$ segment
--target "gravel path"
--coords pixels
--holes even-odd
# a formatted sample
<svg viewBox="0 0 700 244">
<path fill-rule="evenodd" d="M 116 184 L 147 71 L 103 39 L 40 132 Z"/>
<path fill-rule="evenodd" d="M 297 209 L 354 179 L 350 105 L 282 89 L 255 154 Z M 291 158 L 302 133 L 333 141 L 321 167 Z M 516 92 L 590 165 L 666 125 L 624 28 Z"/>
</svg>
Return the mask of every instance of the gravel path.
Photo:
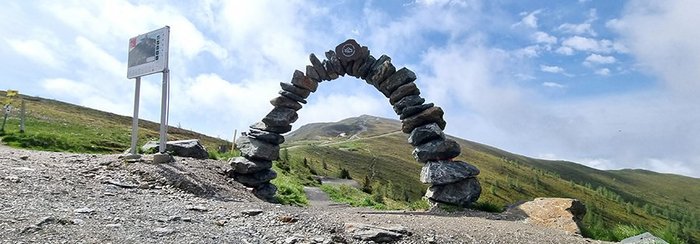
<svg viewBox="0 0 700 244">
<path fill-rule="evenodd" d="M 493 220 L 500 217 L 477 212 L 442 214 L 391 212 L 377 212 L 353 208 L 327 208 L 282 206 L 259 201 L 243 186 L 222 176 L 229 165 L 220 161 L 177 158 L 175 163 L 157 165 L 144 162 L 124 162 L 115 155 L 93 155 L 27 151 L 0 146 L 0 243 L 238 243 L 363 243 L 344 231 L 344 223 L 353 222 L 382 226 L 399 224 L 409 231 L 398 243 L 589 243 L 593 241 L 552 230 L 537 228 L 519 221 Z"/>
</svg>

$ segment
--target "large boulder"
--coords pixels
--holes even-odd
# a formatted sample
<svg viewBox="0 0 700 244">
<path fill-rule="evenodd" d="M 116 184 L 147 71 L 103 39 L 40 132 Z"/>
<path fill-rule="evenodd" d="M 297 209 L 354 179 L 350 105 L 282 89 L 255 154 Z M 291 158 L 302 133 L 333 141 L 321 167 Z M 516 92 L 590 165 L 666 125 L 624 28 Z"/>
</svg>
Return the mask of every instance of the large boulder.
<svg viewBox="0 0 700 244">
<path fill-rule="evenodd" d="M 473 203 L 477 201 L 481 192 L 480 184 L 476 178 L 468 178 L 454 183 L 443 185 L 434 185 L 429 188 L 425 196 L 430 200 L 441 203 L 445 203 L 465 207 L 469 207 Z"/>
<path fill-rule="evenodd" d="M 465 162 L 457 161 L 431 161 L 423 166 L 420 176 L 421 183 L 436 185 L 444 185 L 460 181 L 469 178 L 473 178 L 481 172 L 474 166 Z"/>
<path fill-rule="evenodd" d="M 236 144 L 240 151 L 242 156 L 251 159 L 256 159 L 266 161 L 270 161 L 277 160 L 279 156 L 279 145 L 266 142 L 261 140 L 250 138 L 246 136 L 243 136 L 236 140 Z"/>
<path fill-rule="evenodd" d="M 443 160 L 448 160 L 452 159 L 456 157 L 461 153 L 461 149 L 459 144 L 455 141 L 450 139 L 438 139 L 416 146 L 413 151 L 413 155 L 416 160 L 420 162 L 436 161 Z"/>
<path fill-rule="evenodd" d="M 230 176 L 235 180 L 241 183 L 246 186 L 253 187 L 258 187 L 276 178 L 277 176 L 276 172 L 270 169 L 264 170 L 249 174 L 243 174 L 232 172 Z"/>
<path fill-rule="evenodd" d="M 246 174 L 257 172 L 268 169 L 272 168 L 272 162 L 265 160 L 250 160 L 244 157 L 236 157 L 229 160 L 230 164 L 232 168 L 235 173 Z"/>
<path fill-rule="evenodd" d="M 526 218 L 526 222 L 538 226 L 555 229 L 558 229 L 571 234 L 580 234 L 579 224 L 582 220 L 586 212 L 586 207 L 582 202 L 576 199 L 564 198 L 537 198 L 532 201 L 527 202 L 511 207 L 508 211 L 509 213 Z"/>
<path fill-rule="evenodd" d="M 171 152 L 175 156 L 196 158 L 199 159 L 206 159 L 210 156 L 198 139 L 191 139 L 189 140 L 170 141 L 166 142 L 166 151 Z M 149 152 L 153 151 L 158 152 L 159 150 L 159 142 L 155 141 L 150 141 L 141 147 L 144 152 Z"/>
</svg>

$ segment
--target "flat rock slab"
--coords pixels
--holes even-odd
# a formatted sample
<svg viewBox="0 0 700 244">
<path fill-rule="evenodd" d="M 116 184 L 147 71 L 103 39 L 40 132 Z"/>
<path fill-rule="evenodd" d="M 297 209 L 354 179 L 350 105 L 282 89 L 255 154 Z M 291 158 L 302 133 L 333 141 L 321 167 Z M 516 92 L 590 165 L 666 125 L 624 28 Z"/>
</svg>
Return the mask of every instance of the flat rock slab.
<svg viewBox="0 0 700 244">
<path fill-rule="evenodd" d="M 259 140 L 247 137 L 248 136 L 242 136 L 235 142 L 240 151 L 242 156 L 252 159 L 257 159 L 266 161 L 270 161 L 277 160 L 279 156 L 279 145 L 273 144 Z"/>
<path fill-rule="evenodd" d="M 532 201 L 526 202 L 511 208 L 507 211 L 527 218 L 527 222 L 534 225 L 549 228 L 558 229 L 571 234 L 580 234 L 580 230 L 578 226 L 586 212 L 586 208 L 581 201 L 576 199 L 564 198 L 537 198 Z"/>
<path fill-rule="evenodd" d="M 399 225 L 397 225 L 382 227 L 373 225 L 358 223 L 345 223 L 344 225 L 345 233 L 350 236 L 354 239 L 365 241 L 372 241 L 378 243 L 383 243 L 394 242 L 400 240 L 404 235 L 408 235 L 412 234 L 404 227 Z"/>
<path fill-rule="evenodd" d="M 172 152 L 173 156 L 188 157 L 200 159 L 206 159 L 209 157 L 208 153 L 204 147 L 198 139 L 191 139 L 187 140 L 170 141 L 166 142 L 166 151 Z M 159 141 L 150 141 L 141 147 L 142 150 L 146 152 L 151 151 L 159 152 Z"/>
<path fill-rule="evenodd" d="M 413 155 L 416 160 L 420 162 L 437 161 L 444 160 L 448 160 L 452 159 L 456 157 L 461 153 L 461 149 L 459 144 L 455 141 L 450 139 L 438 139 L 417 146 L 413 151 Z"/>
<path fill-rule="evenodd" d="M 444 130 L 446 123 L 443 118 L 444 112 L 440 107 L 431 107 L 413 116 L 406 118 L 402 120 L 402 131 L 405 133 L 409 133 L 417 127 L 427 124 L 432 123 L 436 123 L 440 128 Z"/>
<path fill-rule="evenodd" d="M 445 139 L 444 133 L 436 123 L 433 123 L 425 125 L 416 128 L 411 132 L 408 138 L 408 143 L 414 146 L 414 147 L 434 140 Z"/>
<path fill-rule="evenodd" d="M 469 178 L 475 178 L 480 172 L 475 166 L 461 161 L 431 161 L 426 163 L 423 167 L 420 175 L 420 179 L 422 183 L 434 185 L 443 185 L 457 182 Z"/>
<path fill-rule="evenodd" d="M 229 162 L 234 172 L 242 174 L 248 174 L 272 168 L 272 162 L 265 160 L 250 160 L 244 157 L 236 157 L 229 160 Z"/>
<path fill-rule="evenodd" d="M 481 190 L 480 184 L 476 178 L 467 178 L 467 179 L 447 185 L 435 185 L 430 187 L 426 193 L 426 197 L 433 201 L 467 207 L 478 200 Z"/>
</svg>

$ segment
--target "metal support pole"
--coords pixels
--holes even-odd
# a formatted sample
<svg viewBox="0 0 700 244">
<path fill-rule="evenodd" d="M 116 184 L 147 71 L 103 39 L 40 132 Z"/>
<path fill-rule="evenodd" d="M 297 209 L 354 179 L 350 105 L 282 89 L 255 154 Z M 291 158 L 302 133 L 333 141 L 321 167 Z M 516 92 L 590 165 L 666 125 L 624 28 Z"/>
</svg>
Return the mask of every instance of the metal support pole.
<svg viewBox="0 0 700 244">
<path fill-rule="evenodd" d="M 167 138 L 167 105 L 169 98 L 168 99 L 169 81 L 169 69 L 165 69 L 163 72 L 162 91 L 161 111 L 160 130 L 160 134 L 159 153 L 165 153 Z"/>
<path fill-rule="evenodd" d="M 25 131 L 25 101 L 23 100 L 21 100 L 20 121 L 20 133 L 24 133 Z"/>
<path fill-rule="evenodd" d="M 132 155 L 137 155 L 138 127 L 138 122 L 140 90 L 141 77 L 136 77 L 135 87 L 134 106 L 134 110 L 132 120 L 131 144 L 131 148 L 130 153 Z"/>
</svg>

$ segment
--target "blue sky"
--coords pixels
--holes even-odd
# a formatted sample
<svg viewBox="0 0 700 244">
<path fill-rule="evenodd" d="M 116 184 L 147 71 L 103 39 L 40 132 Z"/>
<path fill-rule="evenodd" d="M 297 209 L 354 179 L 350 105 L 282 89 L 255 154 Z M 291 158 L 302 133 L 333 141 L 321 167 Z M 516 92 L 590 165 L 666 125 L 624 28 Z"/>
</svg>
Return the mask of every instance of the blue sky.
<svg viewBox="0 0 700 244">
<path fill-rule="evenodd" d="M 700 91 L 700 30 L 694 26 L 700 19 L 694 10 L 700 9 L 698 1 L 605 1 L 601 0 L 541 1 L 418 0 L 414 1 L 158 1 L 1 1 L 0 6 L 0 65 L 2 73 L 0 89 L 16 89 L 22 93 L 61 100 L 125 115 L 132 114 L 134 81 L 126 79 L 128 38 L 167 25 L 171 26 L 171 90 L 170 124 L 230 139 L 234 129 L 242 130 L 260 119 L 273 107 L 267 101 L 275 96 L 281 82 L 289 81 L 295 69 L 304 70 L 310 52 L 319 56 L 350 37 L 369 47 L 374 56 L 388 54 L 397 67 L 408 67 L 417 73 L 417 83 L 424 97 L 445 109 L 448 133 L 532 157 L 570 160 L 601 169 L 640 168 L 700 177 L 700 99 L 697 95 Z M 323 83 L 301 111 L 296 126 L 311 122 L 333 121 L 364 114 L 396 118 L 386 98 L 363 82 L 351 77 Z M 143 78 L 141 118 L 157 121 L 159 117 L 160 76 L 154 75 Z"/>
</svg>

